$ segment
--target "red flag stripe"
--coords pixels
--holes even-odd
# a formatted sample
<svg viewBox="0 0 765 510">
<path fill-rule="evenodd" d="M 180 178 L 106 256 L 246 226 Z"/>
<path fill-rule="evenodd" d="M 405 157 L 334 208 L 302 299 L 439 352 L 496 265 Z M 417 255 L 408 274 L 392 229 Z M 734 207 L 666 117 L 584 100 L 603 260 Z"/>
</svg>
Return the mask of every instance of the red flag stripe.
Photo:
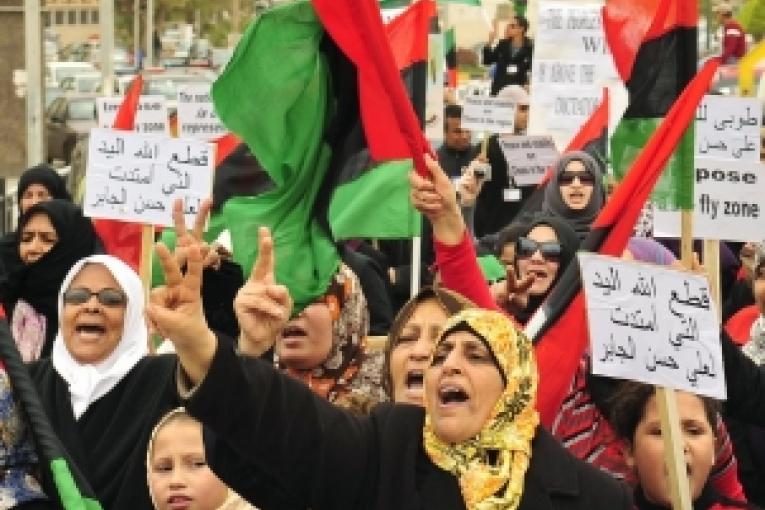
<svg viewBox="0 0 765 510">
<path fill-rule="evenodd" d="M 683 27 L 690 28 L 696 26 L 698 17 L 698 3 L 685 0 L 608 0 L 602 11 L 603 23 L 607 41 L 613 55 L 616 67 L 623 81 L 628 81 L 640 46 L 645 42 L 659 37 L 677 28 Z"/>
<path fill-rule="evenodd" d="M 709 60 L 679 97 L 631 167 L 626 176 L 599 214 L 585 243 L 607 231 L 607 235 L 598 248 L 598 253 L 615 256 L 621 256 L 644 204 L 655 185 L 666 163 L 695 115 L 697 106 L 708 89 L 719 63 L 719 58 Z M 552 327 L 546 331 L 536 344 L 539 374 L 538 408 L 542 422 L 546 427 L 550 426 L 569 390 L 569 386 L 580 359 L 586 349 L 589 336 L 585 320 L 584 296 L 580 289 Z M 565 303 L 551 303 L 551 306 L 564 306 Z M 554 298 L 551 294 L 548 303 Z"/>
<path fill-rule="evenodd" d="M 96 231 L 103 242 L 106 252 L 120 259 L 137 271 L 140 267 L 141 247 L 141 229 L 142 225 L 138 224 L 107 219 L 97 219 L 92 222 Z M 114 121 L 113 128 L 121 130 L 133 130 L 139 101 L 143 85 L 143 77 L 139 74 L 132 82 L 121 104 Z"/>
<path fill-rule="evenodd" d="M 398 70 L 402 70 L 417 62 L 428 61 L 428 31 L 431 18 L 437 14 L 434 0 L 419 0 L 385 26 L 385 30 Z"/>
<path fill-rule="evenodd" d="M 417 117 L 408 98 L 382 24 L 378 4 L 375 0 L 312 0 L 313 5 L 327 32 L 338 46 L 357 67 L 361 113 L 365 134 L 372 158 L 378 161 L 412 158 L 418 171 L 422 173 L 426 172 L 422 155 L 425 151 L 432 152 L 420 129 Z"/>
</svg>

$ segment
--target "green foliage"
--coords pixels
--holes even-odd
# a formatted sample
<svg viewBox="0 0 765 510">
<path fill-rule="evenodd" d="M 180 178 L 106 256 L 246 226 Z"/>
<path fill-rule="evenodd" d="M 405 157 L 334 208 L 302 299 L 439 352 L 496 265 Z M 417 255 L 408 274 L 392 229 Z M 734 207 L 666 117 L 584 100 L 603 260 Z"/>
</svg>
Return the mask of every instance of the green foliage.
<svg viewBox="0 0 765 510">
<path fill-rule="evenodd" d="M 747 32 L 758 38 L 765 35 L 765 0 L 748 0 L 742 7 L 738 16 L 739 21 L 741 22 Z"/>
</svg>

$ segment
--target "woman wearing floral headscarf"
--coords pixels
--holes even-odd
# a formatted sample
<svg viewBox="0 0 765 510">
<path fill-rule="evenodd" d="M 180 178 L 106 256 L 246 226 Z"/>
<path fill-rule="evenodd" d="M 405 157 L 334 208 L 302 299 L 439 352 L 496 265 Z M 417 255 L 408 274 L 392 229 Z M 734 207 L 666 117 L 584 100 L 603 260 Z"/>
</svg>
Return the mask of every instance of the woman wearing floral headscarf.
<svg viewBox="0 0 765 510">
<path fill-rule="evenodd" d="M 359 279 L 350 268 L 342 263 L 324 294 L 289 320 L 292 310 L 292 300 L 287 287 L 276 283 L 273 241 L 267 229 L 261 229 L 259 244 L 259 256 L 248 279 L 235 298 L 234 307 L 242 332 L 239 339 L 239 349 L 242 354 L 255 357 L 262 356 L 274 345 L 274 365 L 294 378 L 301 380 L 317 395 L 339 405 L 356 408 L 363 412 L 375 403 L 386 399 L 380 380 L 382 355 L 370 356 L 365 353 L 364 343 L 369 329 L 369 314 Z M 266 310 L 269 319 L 276 324 L 271 335 L 253 337 L 246 332 L 253 327 L 250 310 Z"/>
<path fill-rule="evenodd" d="M 597 510 L 631 508 L 628 489 L 568 453 L 538 425 L 535 407 L 537 376 L 532 344 L 502 313 L 466 309 L 446 321 L 425 376 L 425 408 L 394 404 L 377 405 L 368 417 L 359 417 L 333 406 L 255 358 L 239 357 L 219 344 L 199 313 L 192 315 L 198 296 L 192 291 L 179 303 L 177 289 L 171 286 L 155 294 L 148 319 L 175 344 L 183 372 L 181 386 L 197 384 L 185 408 L 209 429 L 205 446 L 214 473 L 258 508 L 367 509 L 481 510 L 559 508 Z M 272 301 L 261 309 L 250 308 L 251 322 L 240 321 L 245 334 L 260 338 L 276 329 L 279 304 Z M 177 286 L 194 287 L 198 275 L 187 273 Z M 176 273 L 173 259 L 162 257 L 167 272 Z"/>
<path fill-rule="evenodd" d="M 275 364 L 290 375 L 302 381 L 318 395 L 332 402 L 341 402 L 352 393 L 364 393 L 376 401 L 384 399 L 379 384 L 379 361 L 365 358 L 364 342 L 369 326 L 369 314 L 359 279 L 350 268 L 342 264 L 324 295 L 301 311 L 296 317 L 288 322 L 275 344 Z M 373 367 L 375 361 L 378 366 Z"/>
</svg>

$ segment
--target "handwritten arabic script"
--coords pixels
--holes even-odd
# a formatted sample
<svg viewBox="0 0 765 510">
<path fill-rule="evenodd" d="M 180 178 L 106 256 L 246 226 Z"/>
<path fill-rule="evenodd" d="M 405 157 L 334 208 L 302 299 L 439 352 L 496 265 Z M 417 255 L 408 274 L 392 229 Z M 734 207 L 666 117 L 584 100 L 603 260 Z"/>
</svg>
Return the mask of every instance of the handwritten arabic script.
<svg viewBox="0 0 765 510">
<path fill-rule="evenodd" d="M 760 149 L 759 145 L 762 107 L 758 100 L 751 98 L 725 97 L 709 95 L 705 97 L 697 109 L 695 121 L 696 138 L 696 157 L 758 162 L 760 158 Z"/>
<path fill-rule="evenodd" d="M 211 187 L 214 156 L 212 145 L 196 140 L 187 140 L 104 129 L 91 130 L 86 177 L 86 190 L 84 204 L 85 214 L 92 217 L 117 219 L 125 221 L 172 226 L 172 201 L 182 197 L 187 224 L 191 226 L 202 200 L 211 195 Z"/>
<path fill-rule="evenodd" d="M 599 255 L 580 253 L 579 257 L 586 300 L 592 359 L 593 373 L 642 381 L 725 399 L 725 391 L 718 321 L 711 299 L 707 281 L 700 276 L 647 264 L 636 263 Z"/>
</svg>

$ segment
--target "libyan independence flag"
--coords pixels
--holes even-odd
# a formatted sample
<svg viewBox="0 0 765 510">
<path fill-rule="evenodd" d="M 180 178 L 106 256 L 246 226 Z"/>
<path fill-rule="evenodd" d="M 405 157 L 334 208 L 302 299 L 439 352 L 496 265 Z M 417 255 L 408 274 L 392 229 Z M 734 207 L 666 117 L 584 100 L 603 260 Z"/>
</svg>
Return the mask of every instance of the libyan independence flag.
<svg viewBox="0 0 765 510">
<path fill-rule="evenodd" d="M 663 169 L 695 116 L 696 109 L 707 90 L 719 65 L 719 59 L 711 59 L 684 89 L 631 165 L 622 181 L 595 220 L 591 231 L 582 243 L 581 249 L 611 256 L 621 256 L 644 204 L 658 181 Z M 527 325 L 525 331 L 534 340 L 540 374 L 538 407 L 543 425 L 549 427 L 569 390 L 571 382 L 588 342 L 584 297 L 577 264 L 570 264 L 548 297 Z"/>
<path fill-rule="evenodd" d="M 618 179 L 622 177 L 678 96 L 695 74 L 697 63 L 697 36 L 698 2 L 683 0 L 608 0 L 603 11 L 605 33 L 618 71 L 627 88 L 629 96 L 628 107 L 611 140 L 611 154 L 614 171 Z M 653 194 L 653 200 L 659 207 L 667 209 L 691 209 L 693 205 L 693 130 L 689 129 L 670 160 L 664 173 Z"/>
<path fill-rule="evenodd" d="M 407 174 L 413 164 L 424 170 L 422 154 L 429 150 L 399 72 L 427 50 L 426 31 L 419 39 L 411 29 L 421 26 L 421 12 L 432 12 L 433 2 L 422 2 L 410 7 L 414 21 L 394 31 L 411 44 L 390 41 L 381 21 L 377 3 L 373 0 L 313 0 L 282 5 L 265 12 L 244 34 L 228 66 L 212 87 L 216 111 L 224 124 L 246 142 L 252 153 L 274 183 L 274 189 L 253 197 L 231 197 L 222 209 L 231 235 L 235 259 L 248 274 L 257 253 L 257 228 L 262 225 L 271 227 L 277 255 L 276 278 L 290 289 L 297 311 L 324 293 L 340 262 L 333 240 L 344 237 L 335 227 L 388 218 L 390 210 L 404 210 L 394 225 L 408 235 L 416 232 L 419 220 L 409 206 Z M 365 185 L 343 194 L 343 185 L 357 183 L 366 178 Z M 358 201 L 368 204 L 351 217 L 348 209 Z"/>
<path fill-rule="evenodd" d="M 66 510 L 101 510 L 101 506 L 89 484 L 69 456 L 52 428 L 27 368 L 20 356 L 7 323 L 3 321 L 0 325 L 0 358 L 12 385 L 14 402 L 25 419 L 24 423 L 36 448 L 38 459 L 38 467 L 46 493 L 57 506 Z"/>
</svg>

